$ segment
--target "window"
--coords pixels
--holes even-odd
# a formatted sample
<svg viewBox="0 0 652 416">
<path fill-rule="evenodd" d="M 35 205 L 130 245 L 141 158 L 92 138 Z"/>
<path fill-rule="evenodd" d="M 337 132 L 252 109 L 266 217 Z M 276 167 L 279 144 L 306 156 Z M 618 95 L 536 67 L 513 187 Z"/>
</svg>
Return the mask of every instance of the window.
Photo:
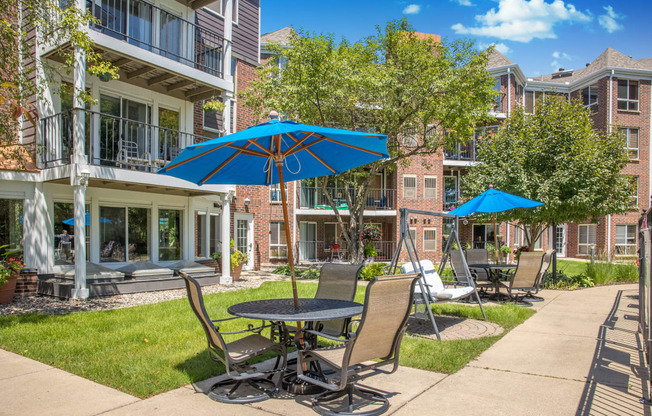
<svg viewBox="0 0 652 416">
<path fill-rule="evenodd" d="M 100 231 L 100 262 L 122 262 L 126 261 L 126 250 L 125 252 L 126 236 L 125 228 L 126 222 L 126 217 L 125 208 L 119 207 L 100 207 L 100 218 L 105 219 L 105 223 L 101 224 Z"/>
<path fill-rule="evenodd" d="M 403 192 L 403 197 L 406 199 L 415 199 L 417 196 L 416 175 L 403 175 L 403 182 L 404 187 Z"/>
<path fill-rule="evenodd" d="M 270 258 L 288 258 L 286 236 L 284 230 L 285 230 L 283 221 L 271 221 L 270 224 Z"/>
<path fill-rule="evenodd" d="M 416 232 L 416 228 L 409 228 L 409 233 L 411 237 L 412 241 L 414 241 L 415 249 L 417 248 Z M 403 250 L 405 250 L 407 256 L 407 249 L 409 241 L 406 236 L 405 242 L 404 240 Z"/>
<path fill-rule="evenodd" d="M 444 209 L 450 209 L 454 208 L 457 202 L 458 198 L 458 176 L 444 176 L 444 196 Z"/>
<path fill-rule="evenodd" d="M 587 224 L 583 225 L 578 225 L 578 254 L 585 255 L 589 255 L 591 252 L 591 246 L 595 246 L 596 242 L 597 229 L 597 225 L 591 224 Z"/>
<path fill-rule="evenodd" d="M 430 199 L 434 200 L 437 196 L 437 177 L 435 176 L 426 175 L 424 178 L 424 199 Z"/>
<path fill-rule="evenodd" d="M 216 14 L 222 16 L 223 14 L 223 9 L 222 0 L 214 0 L 206 6 L 205 5 L 205 9 L 207 9 Z"/>
<path fill-rule="evenodd" d="M 530 113 L 530 114 L 534 113 L 535 103 L 535 96 L 534 91 L 529 90 L 525 90 L 524 95 L 525 95 L 524 100 L 525 113 Z"/>
<path fill-rule="evenodd" d="M 533 250 L 542 250 L 542 239 L 543 233 L 541 233 L 533 244 Z M 526 227 L 526 231 L 527 233 L 530 237 L 530 241 L 532 240 L 533 236 L 530 227 Z"/>
<path fill-rule="evenodd" d="M 598 88 L 597 83 L 596 85 L 592 85 L 585 88 L 581 90 L 582 101 L 584 106 L 587 107 L 594 106 L 598 104 Z"/>
<path fill-rule="evenodd" d="M 497 93 L 496 97 L 494 99 L 494 106 L 493 111 L 496 112 L 502 112 L 502 98 L 501 85 L 501 81 L 500 77 L 496 77 L 498 78 L 495 78 L 495 82 L 494 89 Z"/>
<path fill-rule="evenodd" d="M 637 225 L 616 225 L 616 238 L 615 255 L 636 255 L 636 233 Z"/>
<path fill-rule="evenodd" d="M 182 218 L 183 211 L 179 210 L 165 209 L 159 209 L 159 261 L 176 260 L 180 260 L 184 257 L 182 249 L 183 245 Z"/>
<path fill-rule="evenodd" d="M 638 207 L 638 176 L 629 176 L 628 179 L 629 179 L 630 187 L 632 193 L 630 205 L 632 209 L 637 209 Z"/>
<path fill-rule="evenodd" d="M 232 0 L 232 19 L 233 23 L 237 24 L 238 22 L 239 12 L 239 0 Z"/>
<path fill-rule="evenodd" d="M 637 111 L 639 110 L 638 101 L 638 81 L 626 80 L 618 80 L 618 110 Z"/>
<path fill-rule="evenodd" d="M 281 193 L 280 184 L 273 184 L 269 186 L 270 196 L 270 202 L 275 203 L 281 203 L 282 201 L 282 197 Z M 285 189 L 286 195 L 287 197 L 287 184 L 285 184 Z"/>
<path fill-rule="evenodd" d="M 424 243 L 424 251 L 437 251 L 436 230 L 435 228 L 425 228 L 424 231 L 423 235 Z"/>
<path fill-rule="evenodd" d="M 639 129 L 635 128 L 621 128 L 620 131 L 625 141 L 625 148 L 627 149 L 629 158 L 631 160 L 638 160 L 639 156 Z"/>
<path fill-rule="evenodd" d="M 339 244 L 340 240 L 341 228 L 339 223 L 324 223 L 324 247 L 325 251 L 330 251 L 333 244 Z"/>
<path fill-rule="evenodd" d="M 0 246 L 7 246 L 6 249 L 11 250 L 22 249 L 23 235 L 23 200 L 5 199 L 0 199 Z"/>
<path fill-rule="evenodd" d="M 214 112 L 201 110 L 203 111 L 203 127 L 205 136 L 211 138 L 220 137 L 221 133 L 221 129 L 223 125 L 222 120 L 223 116 L 223 112 Z M 221 98 L 214 98 L 221 101 Z M 207 101 L 209 100 L 205 100 L 204 103 Z"/>
</svg>

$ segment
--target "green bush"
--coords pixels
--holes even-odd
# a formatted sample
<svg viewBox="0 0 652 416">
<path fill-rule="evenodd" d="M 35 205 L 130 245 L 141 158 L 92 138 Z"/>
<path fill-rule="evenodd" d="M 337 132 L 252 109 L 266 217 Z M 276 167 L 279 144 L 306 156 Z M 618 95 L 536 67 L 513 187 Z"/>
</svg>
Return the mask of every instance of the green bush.
<svg viewBox="0 0 652 416">
<path fill-rule="evenodd" d="M 363 267 L 359 275 L 360 280 L 364 280 L 371 281 L 374 277 L 384 275 L 383 268 L 387 265 L 384 263 L 373 263 L 368 266 Z"/>
<path fill-rule="evenodd" d="M 288 276 L 290 276 L 291 272 L 290 270 L 290 266 L 286 264 L 278 267 L 271 273 L 276 274 L 278 274 Z"/>
<path fill-rule="evenodd" d="M 602 261 L 598 261 L 594 263 L 588 263 L 586 266 L 586 275 L 596 284 L 607 284 L 615 282 L 634 282 L 638 281 L 638 271 L 636 265 L 633 263 L 619 264 Z"/>
<path fill-rule="evenodd" d="M 303 270 L 295 268 L 295 277 L 302 277 L 308 279 L 314 279 L 319 277 L 319 269 L 311 268 Z M 277 274 L 288 276 L 291 274 L 289 265 L 283 265 L 276 268 L 272 273 Z"/>
<path fill-rule="evenodd" d="M 301 277 L 308 279 L 315 279 L 319 278 L 320 272 L 318 269 L 314 268 L 311 268 L 304 270 L 301 275 Z"/>
</svg>

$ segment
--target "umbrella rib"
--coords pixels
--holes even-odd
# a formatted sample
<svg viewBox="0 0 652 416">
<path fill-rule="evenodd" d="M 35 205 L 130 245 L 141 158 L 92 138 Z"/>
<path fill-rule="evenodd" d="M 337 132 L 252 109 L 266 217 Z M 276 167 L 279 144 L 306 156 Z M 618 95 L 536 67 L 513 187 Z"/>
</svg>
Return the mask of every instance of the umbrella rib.
<svg viewBox="0 0 652 416">
<path fill-rule="evenodd" d="M 186 163 L 196 159 L 203 156 L 216 150 L 218 150 L 226 146 L 228 146 L 228 143 L 222 145 L 206 151 L 192 157 L 171 165 L 164 167 L 164 171 L 167 172 L 172 169 L 180 166 Z"/>
<path fill-rule="evenodd" d="M 243 151 L 238 151 L 231 156 L 221 164 L 204 178 L 200 181 L 202 185 L 218 172 L 220 170 L 234 159 L 234 158 L 243 153 Z"/>
<path fill-rule="evenodd" d="M 295 141 L 295 143 L 291 146 L 284 152 L 284 156 L 287 156 L 293 154 L 292 150 L 299 146 L 306 140 L 314 134 L 314 132 L 304 132 L 302 133 L 306 134 L 301 140 L 297 140 L 292 134 L 288 133 L 286 133 L 291 139 Z"/>
<path fill-rule="evenodd" d="M 294 145 L 290 148 L 294 150 L 292 150 L 288 149 L 284 155 L 285 157 L 290 156 L 300 151 L 305 150 L 309 147 L 313 145 L 321 142 L 325 140 L 326 139 L 321 138 L 305 145 L 301 145 L 297 148 L 296 149 Z"/>
<path fill-rule="evenodd" d="M 272 152 L 261 145 L 254 139 L 249 139 L 248 142 L 253 145 L 261 149 L 266 155 L 271 156 L 272 156 Z"/>
<path fill-rule="evenodd" d="M 235 149 L 240 151 L 241 153 L 249 155 L 267 158 L 269 155 L 265 153 L 254 150 L 239 146 L 233 145 L 228 145 L 227 147 Z"/>
<path fill-rule="evenodd" d="M 337 144 L 355 149 L 361 151 L 372 154 L 378 156 L 382 157 L 385 156 L 381 153 L 373 151 L 356 146 L 341 142 L 336 140 L 319 134 L 314 135 L 323 139 Z"/>
<path fill-rule="evenodd" d="M 321 163 L 327 168 L 334 173 L 336 173 L 336 171 L 326 163 L 313 152 L 310 149 L 306 148 L 305 150 L 316 159 Z"/>
</svg>

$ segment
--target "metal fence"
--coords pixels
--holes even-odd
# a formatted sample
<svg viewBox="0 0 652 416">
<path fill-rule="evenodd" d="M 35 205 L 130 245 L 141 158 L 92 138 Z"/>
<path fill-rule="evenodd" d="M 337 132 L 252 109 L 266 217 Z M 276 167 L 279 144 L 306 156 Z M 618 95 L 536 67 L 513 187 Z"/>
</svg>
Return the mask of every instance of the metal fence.
<svg viewBox="0 0 652 416">
<path fill-rule="evenodd" d="M 643 338 L 644 354 L 646 359 L 648 386 L 644 399 L 650 401 L 650 393 L 652 389 L 652 358 L 652 341 L 650 331 L 650 326 L 652 322 L 652 286 L 651 282 L 652 264 L 652 235 L 650 227 L 652 223 L 652 208 L 644 213 L 639 221 L 639 329 Z"/>
<path fill-rule="evenodd" d="M 348 255 L 346 243 L 341 243 L 336 246 L 330 243 L 326 243 L 322 241 L 298 241 L 296 245 L 295 251 L 298 262 L 315 262 L 348 260 Z M 373 243 L 376 251 L 375 259 L 379 261 L 386 261 L 391 260 L 393 254 L 396 248 L 396 241 L 377 241 Z"/>
<path fill-rule="evenodd" d="M 299 207 L 305 209 L 332 209 L 329 200 L 323 192 L 321 188 L 315 187 L 302 186 L 299 190 Z M 365 203 L 365 210 L 391 210 L 395 209 L 395 205 L 396 189 L 369 189 Z M 339 209 L 348 209 L 346 194 L 346 190 L 342 188 L 334 188 L 328 187 L 326 191 L 337 205 Z M 348 191 L 352 199 L 356 198 L 357 189 L 349 189 Z"/>
</svg>

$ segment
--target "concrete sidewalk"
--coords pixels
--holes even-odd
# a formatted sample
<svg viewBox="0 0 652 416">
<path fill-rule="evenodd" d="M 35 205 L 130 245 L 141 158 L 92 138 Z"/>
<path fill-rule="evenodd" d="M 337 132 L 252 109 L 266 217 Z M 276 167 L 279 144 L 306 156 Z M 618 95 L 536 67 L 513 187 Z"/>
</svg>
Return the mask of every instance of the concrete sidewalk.
<svg viewBox="0 0 652 416">
<path fill-rule="evenodd" d="M 646 373 L 641 367 L 642 354 L 637 334 L 637 285 L 617 285 L 568 292 L 550 291 L 542 293 L 547 301 L 535 304 L 538 313 L 508 334 L 459 372 L 449 375 L 401 367 L 397 373 L 369 378 L 365 384 L 389 393 L 392 406 L 387 414 L 410 416 L 415 414 L 466 415 L 650 415 L 650 408 L 639 403 L 646 382 L 634 375 Z M 194 415 L 292 415 L 313 414 L 306 397 L 284 397 L 250 405 L 226 405 L 214 402 L 202 393 L 212 380 L 184 387 L 143 400 L 6 351 L 0 350 L 0 415 L 87 415 L 190 414 Z"/>
</svg>

